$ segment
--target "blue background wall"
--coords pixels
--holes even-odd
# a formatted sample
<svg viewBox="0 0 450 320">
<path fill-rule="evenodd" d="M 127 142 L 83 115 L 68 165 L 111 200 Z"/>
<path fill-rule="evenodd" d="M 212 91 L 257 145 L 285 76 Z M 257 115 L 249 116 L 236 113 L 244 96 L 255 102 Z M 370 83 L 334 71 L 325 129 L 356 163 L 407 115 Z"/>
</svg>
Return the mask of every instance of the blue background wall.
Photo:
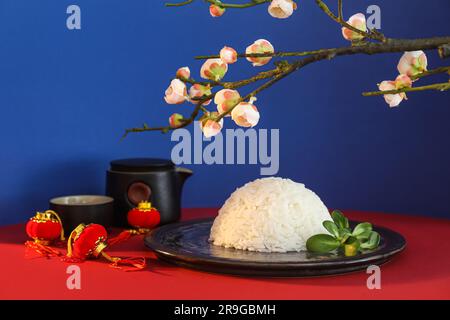
<svg viewBox="0 0 450 320">
<path fill-rule="evenodd" d="M 124 142 L 118 142 L 124 129 L 145 122 L 154 125 L 166 122 L 169 115 L 183 107 L 167 105 L 162 101 L 163 93 L 177 68 L 188 64 L 196 75 L 201 64 L 192 58 L 198 54 L 213 54 L 226 44 L 242 50 L 256 39 L 267 38 L 280 50 L 312 49 L 345 45 L 338 28 L 310 1 L 299 1 L 299 10 L 288 20 L 273 19 L 268 15 L 266 6 L 245 10 L 230 10 L 220 19 L 211 18 L 203 1 L 181 8 L 165 8 L 160 0 L 71 0 L 0 0 L 0 104 L 1 108 L 0 145 L 0 224 L 24 221 L 38 209 L 46 209 L 48 198 L 64 194 L 99 193 L 104 192 L 104 173 L 110 159 L 139 156 L 169 157 L 173 143 L 168 135 L 152 133 L 129 136 Z M 361 91 L 376 90 L 376 82 L 396 77 L 396 64 L 401 54 L 345 57 L 311 65 L 259 95 L 258 105 L 262 118 L 258 128 L 280 128 L 281 142 L 279 175 L 303 182 L 318 193 L 329 207 L 363 209 L 450 217 L 449 94 L 432 92 L 409 94 L 410 99 L 396 109 L 389 109 L 381 97 L 363 98 Z M 422 37 L 450 34 L 448 15 L 450 4 L 449 0 L 415 1 L 408 0 L 378 1 L 346 1 L 345 16 L 364 10 L 372 3 L 382 8 L 382 29 L 390 37 Z M 219 206 L 236 187 L 259 176 L 259 165 L 211 166 L 190 166 L 196 173 L 186 185 L 183 206 Z M 71 31 L 66 28 L 66 9 L 69 4 L 78 4 L 82 11 L 82 30 Z M 244 61 L 232 66 L 228 79 L 238 79 L 257 71 Z M 430 68 L 443 64 L 434 51 L 428 54 Z"/>
</svg>

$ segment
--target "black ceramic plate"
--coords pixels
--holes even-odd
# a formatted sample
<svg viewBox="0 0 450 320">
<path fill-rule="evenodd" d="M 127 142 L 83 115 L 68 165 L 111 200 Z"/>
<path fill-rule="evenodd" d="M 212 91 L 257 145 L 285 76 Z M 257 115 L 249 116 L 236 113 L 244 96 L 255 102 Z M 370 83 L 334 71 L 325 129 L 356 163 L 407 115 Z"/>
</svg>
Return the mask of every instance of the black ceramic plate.
<svg viewBox="0 0 450 320">
<path fill-rule="evenodd" d="M 212 245 L 208 240 L 213 219 L 194 220 L 162 226 L 154 230 L 145 237 L 145 244 L 153 250 L 160 259 L 185 267 L 211 272 L 250 276 L 299 277 L 305 277 L 338 274 L 351 272 L 363 269 L 370 265 L 381 265 L 403 250 L 406 244 L 405 239 L 399 234 L 386 228 L 374 226 L 374 230 L 381 234 L 381 242 L 379 247 L 372 251 L 352 257 L 346 257 L 336 253 L 324 255 L 312 254 L 308 252 L 268 253 L 255 252 L 226 248 Z"/>
</svg>

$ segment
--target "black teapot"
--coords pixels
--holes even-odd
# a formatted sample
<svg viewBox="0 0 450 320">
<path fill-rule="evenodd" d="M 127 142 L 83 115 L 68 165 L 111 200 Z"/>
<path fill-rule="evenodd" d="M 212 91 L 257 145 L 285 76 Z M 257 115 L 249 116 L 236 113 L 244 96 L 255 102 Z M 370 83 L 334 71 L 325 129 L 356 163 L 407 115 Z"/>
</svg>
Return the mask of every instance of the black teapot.
<svg viewBox="0 0 450 320">
<path fill-rule="evenodd" d="M 168 160 L 151 158 L 136 158 L 111 161 L 109 170 L 107 171 L 106 188 L 106 194 L 114 199 L 114 226 L 121 227 L 128 227 L 127 216 L 128 211 L 137 206 L 140 201 L 150 201 L 154 207 L 158 209 L 161 215 L 161 224 L 165 224 L 178 221 L 181 214 L 181 195 L 183 185 L 186 179 L 192 175 L 192 171 L 184 168 L 175 167 L 172 161 Z"/>
</svg>

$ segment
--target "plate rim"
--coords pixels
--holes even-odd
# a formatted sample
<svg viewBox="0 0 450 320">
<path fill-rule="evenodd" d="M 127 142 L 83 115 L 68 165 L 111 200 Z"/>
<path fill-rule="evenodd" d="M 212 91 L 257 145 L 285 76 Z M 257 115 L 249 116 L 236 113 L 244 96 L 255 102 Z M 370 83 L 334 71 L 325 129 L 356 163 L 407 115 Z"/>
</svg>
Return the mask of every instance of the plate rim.
<svg viewBox="0 0 450 320">
<path fill-rule="evenodd" d="M 149 232 L 144 239 L 145 245 L 154 252 L 158 256 L 170 261 L 175 260 L 184 264 L 199 266 L 205 265 L 210 266 L 235 268 L 240 267 L 248 269 L 252 269 L 271 270 L 275 271 L 286 270 L 318 269 L 326 269 L 330 267 L 337 268 L 347 268 L 351 267 L 364 266 L 371 262 L 383 261 L 387 261 L 393 256 L 401 252 L 406 248 L 407 242 L 403 235 L 389 228 L 373 225 L 374 230 L 381 231 L 381 235 L 389 234 L 398 239 L 400 244 L 388 250 L 386 245 L 378 250 L 366 253 L 364 258 L 360 256 L 352 257 L 341 257 L 327 261 L 313 260 L 315 261 L 280 262 L 266 261 L 236 260 L 219 257 L 213 259 L 187 252 L 181 252 L 168 248 L 155 239 L 157 235 L 169 229 L 173 229 L 181 226 L 212 222 L 215 217 L 192 219 L 175 223 L 163 225 Z M 354 224 L 359 222 L 351 220 Z"/>
</svg>

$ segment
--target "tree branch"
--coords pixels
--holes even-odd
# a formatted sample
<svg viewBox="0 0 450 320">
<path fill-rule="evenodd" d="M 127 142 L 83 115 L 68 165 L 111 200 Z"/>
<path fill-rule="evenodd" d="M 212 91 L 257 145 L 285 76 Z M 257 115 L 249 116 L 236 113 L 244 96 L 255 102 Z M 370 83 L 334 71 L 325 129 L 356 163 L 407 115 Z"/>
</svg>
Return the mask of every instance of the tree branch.
<svg viewBox="0 0 450 320">
<path fill-rule="evenodd" d="M 437 37 L 433 38 L 409 39 L 390 39 L 383 43 L 368 43 L 358 46 L 351 46 L 336 48 L 323 49 L 308 51 L 284 52 L 250 54 L 241 53 L 237 56 L 241 58 L 248 57 L 265 57 L 269 56 L 276 57 L 291 57 L 315 55 L 319 56 L 324 55 L 332 56 L 336 55 L 357 54 L 365 54 L 372 55 L 370 54 L 388 53 L 404 51 L 427 50 L 436 49 L 449 41 L 450 41 L 450 37 Z M 202 59 L 219 58 L 219 55 L 203 55 L 199 56 L 196 56 L 195 59 Z"/>
<path fill-rule="evenodd" d="M 190 4 L 195 0 L 187 0 L 182 2 L 176 3 L 166 3 L 165 6 L 170 7 L 177 7 L 186 5 Z"/>
<path fill-rule="evenodd" d="M 439 55 L 442 59 L 445 59 L 450 57 L 450 42 L 449 44 L 445 44 L 440 47 L 439 47 L 438 51 Z"/>
<path fill-rule="evenodd" d="M 215 87 L 220 86 L 226 89 L 237 89 L 246 85 L 262 80 L 273 77 L 283 72 L 281 64 L 280 66 L 272 70 L 266 71 L 261 72 L 250 78 L 231 82 L 227 82 L 205 81 L 196 81 L 192 79 L 177 78 L 186 83 L 193 84 L 199 84 L 205 86 Z"/>
<path fill-rule="evenodd" d="M 371 92 L 363 92 L 362 95 L 365 96 L 377 96 L 389 94 L 395 94 L 407 92 L 415 92 L 419 91 L 432 90 L 445 91 L 450 89 L 450 82 L 446 82 L 444 83 L 439 83 L 428 85 L 416 87 L 410 87 L 394 90 L 377 91 Z"/>
<path fill-rule="evenodd" d="M 284 52 L 262 53 L 250 53 L 252 54 L 241 53 L 237 55 L 238 58 L 257 57 L 295 57 L 304 56 L 321 53 L 321 52 L 329 50 L 334 50 L 332 49 L 319 49 L 321 50 L 305 51 Z M 220 55 L 202 55 L 198 56 L 193 57 L 198 60 L 220 58 Z"/>
<path fill-rule="evenodd" d="M 347 28 L 369 39 L 376 40 L 382 42 L 386 42 L 387 40 L 384 35 L 379 32 L 371 32 L 373 31 L 366 32 L 358 29 L 352 26 L 345 21 L 342 15 L 342 1 L 338 1 L 338 10 L 339 12 L 337 17 L 322 0 L 315 0 L 320 9 L 326 13 L 330 18 L 339 24 L 343 27 Z"/>
<path fill-rule="evenodd" d="M 450 43 L 450 37 L 436 37 L 434 38 L 412 39 L 391 39 L 384 43 L 367 43 L 363 45 L 328 49 L 317 50 L 312 54 L 302 59 L 291 62 L 283 61 L 278 63 L 276 68 L 271 70 L 262 72 L 250 78 L 233 82 L 195 82 L 195 80 L 189 79 L 184 81 L 190 83 L 200 83 L 205 85 L 218 86 L 235 89 L 260 80 L 269 79 L 268 81 L 242 98 L 232 107 L 220 115 L 214 120 L 218 121 L 230 113 L 238 103 L 247 100 L 276 83 L 290 74 L 312 63 L 324 60 L 330 60 L 338 56 L 361 54 L 371 55 L 375 54 L 401 52 L 408 51 L 437 49 L 444 44 Z M 211 96 L 204 97 L 199 100 L 189 118 L 185 119 L 182 125 L 176 129 L 169 126 L 155 127 L 150 127 L 146 126 L 135 128 L 127 129 L 124 135 L 125 138 L 130 132 L 159 131 L 166 132 L 187 126 L 196 120 L 202 108 L 203 103 L 214 98 L 215 92 Z M 443 83 L 429 86 L 410 88 L 404 91 L 439 90 L 448 90 L 450 83 Z M 448 72 L 448 67 L 437 68 L 437 69 L 424 72 L 422 76 Z M 379 91 L 374 93 L 368 92 L 362 94 L 366 96 L 388 94 L 388 91 L 381 92 Z M 415 78 L 420 78 L 420 75 Z"/>
<path fill-rule="evenodd" d="M 124 135 L 123 133 L 122 139 L 126 138 L 130 133 L 134 133 L 152 131 L 160 131 L 164 133 L 181 128 L 185 127 L 189 125 L 196 120 L 200 111 L 204 109 L 203 104 L 207 101 L 214 98 L 215 94 L 214 92 L 213 94 L 199 99 L 196 105 L 189 118 L 183 119 L 183 123 L 179 126 L 174 128 L 168 125 L 159 127 L 150 127 L 145 124 L 141 127 L 137 127 L 126 129 Z"/>
<path fill-rule="evenodd" d="M 410 76 L 411 80 L 415 80 L 428 76 L 443 73 L 450 73 L 450 66 L 443 66 L 445 67 L 441 67 L 427 71 L 420 73 L 414 76 Z"/>
<path fill-rule="evenodd" d="M 234 4 L 226 3 L 216 0 L 205 0 L 205 1 L 223 8 L 231 8 L 240 9 L 252 7 L 266 3 L 273 1 L 271 0 L 252 0 L 246 3 L 240 4 Z"/>
<path fill-rule="evenodd" d="M 342 0 L 338 0 L 338 20 L 339 18 L 342 22 L 343 18 L 344 20 L 343 15 L 343 5 Z"/>
<path fill-rule="evenodd" d="M 226 3 L 216 0 L 204 0 L 207 2 L 218 6 L 222 8 L 226 8 L 241 9 L 252 7 L 266 3 L 273 1 L 271 0 L 252 0 L 248 2 L 240 4 Z M 190 4 L 195 0 L 188 0 L 183 2 L 175 3 L 166 3 L 165 5 L 168 7 L 177 7 L 186 5 Z"/>
<path fill-rule="evenodd" d="M 311 63 L 323 60 L 330 60 L 338 56 L 360 54 L 365 54 L 369 55 L 376 54 L 409 51 L 438 49 L 441 57 L 449 56 L 450 37 L 442 37 L 418 39 L 389 39 L 376 30 L 362 31 L 348 24 L 343 18 L 343 0 L 338 0 L 338 14 L 334 14 L 322 0 L 315 0 L 320 9 L 332 19 L 343 27 L 347 28 L 361 35 L 366 39 L 374 40 L 379 42 L 372 42 L 362 41 L 346 47 L 314 50 L 310 51 L 284 52 L 249 54 L 242 53 L 237 57 L 306 57 L 292 62 L 285 61 L 275 62 L 276 68 L 261 72 L 250 78 L 232 82 L 204 81 L 199 82 L 193 79 L 179 79 L 186 83 L 206 85 L 213 87 L 220 87 L 232 89 L 236 89 L 261 80 L 270 79 L 243 97 L 233 106 L 213 120 L 218 121 L 230 113 L 240 102 L 248 100 L 292 73 Z M 195 100 L 197 102 L 189 118 L 184 119 L 179 127 L 173 128 L 169 126 L 151 127 L 145 124 L 141 127 L 127 129 L 124 134 L 123 139 L 131 132 L 157 131 L 166 132 L 187 126 L 196 120 L 200 112 L 206 113 L 210 112 L 202 105 L 207 101 L 214 98 L 216 92 L 212 94 Z M 387 91 L 363 92 L 363 96 L 373 96 L 428 90 L 438 90 L 442 91 L 450 89 L 450 82 L 438 83 L 426 86 Z M 247 2 L 238 4 L 230 3 L 224 3 L 218 0 L 204 0 L 208 3 L 216 5 L 222 8 L 247 8 L 271 2 L 271 0 L 251 0 Z M 440 73 L 449 72 L 450 67 L 443 67 L 425 72 L 410 78 L 416 80 L 423 77 Z M 177 7 L 191 4 L 195 0 L 188 0 L 176 3 L 167 3 L 166 6 Z M 196 59 L 204 59 L 219 58 L 219 55 L 210 55 L 206 56 L 197 56 Z"/>
</svg>

